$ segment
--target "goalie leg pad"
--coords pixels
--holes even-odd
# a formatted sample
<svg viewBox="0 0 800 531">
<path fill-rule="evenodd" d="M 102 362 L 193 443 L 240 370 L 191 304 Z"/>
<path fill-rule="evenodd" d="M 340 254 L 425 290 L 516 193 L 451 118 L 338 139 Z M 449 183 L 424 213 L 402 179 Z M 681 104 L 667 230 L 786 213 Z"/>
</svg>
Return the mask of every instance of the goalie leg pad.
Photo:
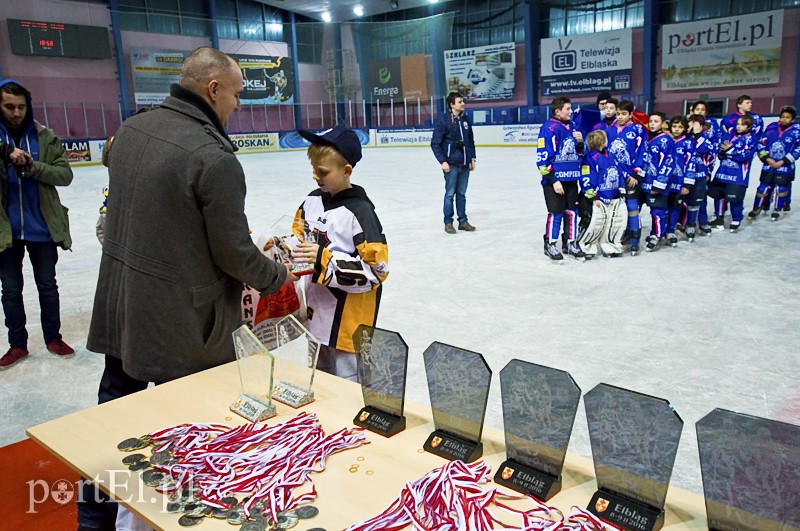
<svg viewBox="0 0 800 531">
<path fill-rule="evenodd" d="M 607 218 L 607 206 L 601 203 L 599 206 L 594 205 L 592 209 L 591 219 L 587 228 L 583 233 L 579 243 L 584 252 L 588 252 L 586 249 L 590 246 L 594 245 L 601 237 Z"/>
<path fill-rule="evenodd" d="M 600 242 L 600 246 L 604 253 L 609 254 L 623 252 L 623 247 L 621 241 L 626 229 L 628 221 L 628 213 L 625 201 L 621 199 L 614 199 L 607 207 L 607 220 Z"/>
</svg>

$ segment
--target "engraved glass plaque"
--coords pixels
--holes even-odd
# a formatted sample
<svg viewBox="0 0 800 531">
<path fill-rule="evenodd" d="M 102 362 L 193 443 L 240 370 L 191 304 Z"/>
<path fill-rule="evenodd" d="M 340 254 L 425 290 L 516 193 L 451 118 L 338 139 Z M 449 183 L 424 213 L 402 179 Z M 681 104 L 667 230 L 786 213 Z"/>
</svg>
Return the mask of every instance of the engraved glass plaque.
<svg viewBox="0 0 800 531">
<path fill-rule="evenodd" d="M 800 531 L 800 426 L 719 409 L 715 409 L 696 424 L 702 477 L 709 530 Z"/>
<path fill-rule="evenodd" d="M 354 419 L 355 424 L 385 436 L 389 437 L 405 429 L 404 404 L 408 358 L 408 347 L 400 335 L 396 332 L 360 325 L 354 334 L 353 341 L 357 355 L 358 375 L 361 384 L 365 407 L 361 409 Z"/>
<path fill-rule="evenodd" d="M 296 408 L 314 401 L 314 396 L 312 388 L 320 346 L 319 342 L 293 315 L 289 315 L 269 326 L 258 329 L 258 337 L 270 350 L 276 358 L 276 379 L 278 383 L 273 388 L 272 397 L 276 400 Z"/>
<path fill-rule="evenodd" d="M 588 507 L 591 512 L 619 527 L 635 531 L 658 529 L 663 525 L 664 515 L 663 509 L 681 434 L 683 422 L 668 401 L 606 384 L 600 384 L 583 396 L 585 406 L 598 489 Z"/>
<path fill-rule="evenodd" d="M 316 244 L 319 231 L 318 223 L 299 220 L 289 216 L 281 216 L 270 228 L 273 240 L 276 244 L 273 248 L 278 261 L 290 264 L 292 273 L 296 275 L 304 275 L 313 273 L 315 264 L 303 263 L 295 263 L 293 259 L 292 254 L 297 245 L 303 241 Z M 257 244 L 261 249 L 267 238 L 263 236 L 258 240 Z"/>
<path fill-rule="evenodd" d="M 271 398 L 270 391 L 273 383 L 274 357 L 246 325 L 235 330 L 232 335 L 237 359 L 237 364 L 242 391 L 241 395 L 229 406 L 230 410 L 253 422 L 261 421 L 276 415 L 276 409 Z"/>
<path fill-rule="evenodd" d="M 435 427 L 435 431 L 430 435 L 424 446 L 426 450 L 451 460 L 457 459 L 467 462 L 473 461 L 482 455 L 482 447 L 481 438 L 492 372 L 481 354 L 434 341 L 423 354 Z"/>
<path fill-rule="evenodd" d="M 500 372 L 501 391 L 507 460 L 499 467 L 495 478 L 495 482 L 546 501 L 561 489 L 561 474 L 581 394 L 581 390 L 567 372 L 515 359 L 509 362 Z"/>
</svg>

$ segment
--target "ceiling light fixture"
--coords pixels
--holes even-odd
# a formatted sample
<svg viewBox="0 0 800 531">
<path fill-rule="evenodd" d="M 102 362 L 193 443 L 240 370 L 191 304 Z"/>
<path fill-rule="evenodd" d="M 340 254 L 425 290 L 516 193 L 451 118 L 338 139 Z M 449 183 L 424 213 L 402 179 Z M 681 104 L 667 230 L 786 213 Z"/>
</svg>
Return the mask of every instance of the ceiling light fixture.
<svg viewBox="0 0 800 531">
<path fill-rule="evenodd" d="M 398 0 L 390 0 L 390 5 L 391 9 L 395 10 L 399 9 L 399 5 Z"/>
<path fill-rule="evenodd" d="M 364 10 L 362 5 L 358 4 L 354 6 L 353 11 L 356 16 L 360 17 L 364 15 Z"/>
<path fill-rule="evenodd" d="M 326 11 L 322 13 L 322 18 L 324 22 L 329 23 L 333 20 L 332 19 L 330 12 Z"/>
</svg>

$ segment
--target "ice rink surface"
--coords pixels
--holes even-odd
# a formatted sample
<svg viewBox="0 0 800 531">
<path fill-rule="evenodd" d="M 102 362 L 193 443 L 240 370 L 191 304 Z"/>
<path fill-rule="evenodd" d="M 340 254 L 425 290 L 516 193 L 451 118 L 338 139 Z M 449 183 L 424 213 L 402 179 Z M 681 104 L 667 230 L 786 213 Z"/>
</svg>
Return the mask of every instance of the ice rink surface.
<svg viewBox="0 0 800 531">
<path fill-rule="evenodd" d="M 698 492 L 702 490 L 694 424 L 715 407 L 800 424 L 800 231 L 800 204 L 774 224 L 765 216 L 752 223 L 746 220 L 740 233 L 721 232 L 640 256 L 579 262 L 571 258 L 552 263 L 541 252 L 546 213 L 533 148 L 478 148 L 478 168 L 472 175 L 467 196 L 469 221 L 478 228 L 475 233 L 444 234 L 442 216 L 443 177 L 428 148 L 370 148 L 354 171 L 353 182 L 364 186 L 376 207 L 389 244 L 391 272 L 385 286 L 378 326 L 401 333 L 410 348 L 407 399 L 428 404 L 422 352 L 435 340 L 483 354 L 494 373 L 485 423 L 502 428 L 499 372 L 509 360 L 517 358 L 568 371 L 585 393 L 601 382 L 668 399 L 685 423 L 671 484 Z M 44 349 L 38 317 L 38 301 L 29 263 L 25 263 L 30 357 L 10 370 L 0 372 L 0 446 L 24 439 L 26 428 L 95 404 L 103 357 L 84 350 L 101 251 L 93 231 L 108 173 L 100 166 L 76 168 L 73 185 L 61 190 L 62 202 L 70 209 L 73 252 L 61 253 L 58 267 L 64 339 L 78 350 L 73 360 L 59 360 Z M 315 187 L 304 151 L 240 156 L 248 179 L 247 214 L 254 236 L 267 231 L 281 216 L 293 214 L 305 195 Z M 570 445 L 571 452 L 591 456 L 584 408 L 581 402 Z M 761 165 L 755 162 L 744 211 L 750 211 Z M 650 228 L 648 209 L 644 209 L 645 235 Z M 0 349 L 8 350 L 6 335 L 2 334 Z"/>
</svg>

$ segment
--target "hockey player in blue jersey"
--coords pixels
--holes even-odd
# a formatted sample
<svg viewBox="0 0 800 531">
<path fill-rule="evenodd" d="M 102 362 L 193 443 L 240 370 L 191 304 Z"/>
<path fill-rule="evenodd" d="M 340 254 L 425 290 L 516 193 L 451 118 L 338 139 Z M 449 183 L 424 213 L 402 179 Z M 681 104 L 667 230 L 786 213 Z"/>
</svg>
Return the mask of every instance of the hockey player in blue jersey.
<svg viewBox="0 0 800 531">
<path fill-rule="evenodd" d="M 627 229 L 631 254 L 636 255 L 639 251 L 641 232 L 641 221 L 639 215 L 639 202 L 640 184 L 645 180 L 645 157 L 647 145 L 647 136 L 643 127 L 632 121 L 634 106 L 633 102 L 629 100 L 621 100 L 617 107 L 617 120 L 606 132 L 608 139 L 608 151 L 615 157 L 626 184 L 626 204 L 628 211 L 628 218 Z"/>
<path fill-rule="evenodd" d="M 710 235 L 712 231 L 708 221 L 707 202 L 706 190 L 717 158 L 722 133 L 719 123 L 714 119 L 708 116 L 708 103 L 700 99 L 692 105 L 690 116 L 699 115 L 703 120 L 702 140 L 697 140 L 697 131 L 691 131 L 696 137 L 695 152 L 700 154 L 702 159 L 705 163 L 696 167 L 696 185 L 692 192 L 692 196 L 696 195 L 701 198 L 698 204 L 697 215 L 693 217 L 699 224 L 701 234 Z M 689 210 L 687 202 L 685 204 L 684 214 L 681 223 L 688 225 Z M 689 121 L 690 130 L 698 128 Z M 696 203 L 696 198 L 687 198 L 689 202 Z M 690 237 L 686 235 L 690 242 L 694 240 L 694 234 Z M 703 177 L 698 177 L 701 170 L 705 171 Z M 700 162 L 700 159 L 695 158 L 695 162 Z"/>
<path fill-rule="evenodd" d="M 728 137 L 732 137 L 736 135 L 736 125 L 738 118 L 744 115 L 748 115 L 752 117 L 753 121 L 753 125 L 751 128 L 751 134 L 756 141 L 758 141 L 764 129 L 763 120 L 761 116 L 755 113 L 751 112 L 752 106 L 752 99 L 748 94 L 743 94 L 736 99 L 737 111 L 730 114 L 722 119 L 720 122 L 721 135 L 728 135 Z"/>
<path fill-rule="evenodd" d="M 586 143 L 589 150 L 585 158 L 580 184 L 582 195 L 592 204 L 592 214 L 586 230 L 582 233 L 579 244 L 588 257 L 596 255 L 598 244 L 604 255 L 612 257 L 622 256 L 622 237 L 627 225 L 627 210 L 625 204 L 625 182 L 614 157 L 607 150 L 608 143 L 606 133 L 601 130 L 595 130 L 587 136 Z"/>
<path fill-rule="evenodd" d="M 795 162 L 800 155 L 800 126 L 794 122 L 797 113 L 793 106 L 783 106 L 781 110 L 779 120 L 767 126 L 759 142 L 758 155 L 764 165 L 762 171 L 753 210 L 747 215 L 751 218 L 756 218 L 760 212 L 769 210 L 772 195 L 775 191 L 775 206 L 770 218 L 774 221 L 778 220 L 788 198 L 790 187 L 795 174 Z"/>
<path fill-rule="evenodd" d="M 648 127 L 648 136 L 646 160 L 646 172 L 645 179 L 641 182 L 639 202 L 640 206 L 645 203 L 649 206 L 652 221 L 650 234 L 647 238 L 645 250 L 649 252 L 656 250 L 665 234 L 669 180 L 673 165 L 674 140 L 663 128 L 665 117 L 664 113 L 657 112 L 650 115 Z"/>
<path fill-rule="evenodd" d="M 542 126 L 537 143 L 537 165 L 542 176 L 541 182 L 548 211 L 544 241 L 544 254 L 554 260 L 560 260 L 564 257 L 557 248 L 562 221 L 567 235 L 567 252 L 577 258 L 583 258 L 584 254 L 576 241 L 577 234 L 579 189 L 578 184 L 584 152 L 584 145 L 582 133 L 572 128 L 570 121 L 573 112 L 570 99 L 565 97 L 555 97 L 551 104 L 552 118 Z"/>
<path fill-rule="evenodd" d="M 668 189 L 666 235 L 667 243 L 673 247 L 677 247 L 678 241 L 675 231 L 680 216 L 683 203 L 690 193 L 695 183 L 692 166 L 695 145 L 694 138 L 687 134 L 688 122 L 684 116 L 676 115 L 669 122 L 670 132 L 674 142 L 673 159 L 673 170 L 670 175 Z"/>
<path fill-rule="evenodd" d="M 751 162 L 757 148 L 757 143 L 751 130 L 753 126 L 753 118 L 748 115 L 743 115 L 738 118 L 736 126 L 736 135 L 732 137 L 725 136 L 718 155 L 720 165 L 709 187 L 708 195 L 714 199 L 716 219 L 711 222 L 715 229 L 724 230 L 724 218 L 727 205 L 730 204 L 731 214 L 730 232 L 737 232 L 743 218 L 743 203 L 748 184 Z"/>
<path fill-rule="evenodd" d="M 692 150 L 693 156 L 688 168 L 690 179 L 694 183 L 684 201 L 686 211 L 685 232 L 687 239 L 690 243 L 694 241 L 697 233 L 697 226 L 699 220 L 701 233 L 710 234 L 712 230 L 708 223 L 708 215 L 706 209 L 707 199 L 707 189 L 710 175 L 713 169 L 717 151 L 710 130 L 706 127 L 706 121 L 704 116 L 700 114 L 689 115 L 688 124 L 688 136 L 692 139 L 694 144 Z"/>
</svg>

